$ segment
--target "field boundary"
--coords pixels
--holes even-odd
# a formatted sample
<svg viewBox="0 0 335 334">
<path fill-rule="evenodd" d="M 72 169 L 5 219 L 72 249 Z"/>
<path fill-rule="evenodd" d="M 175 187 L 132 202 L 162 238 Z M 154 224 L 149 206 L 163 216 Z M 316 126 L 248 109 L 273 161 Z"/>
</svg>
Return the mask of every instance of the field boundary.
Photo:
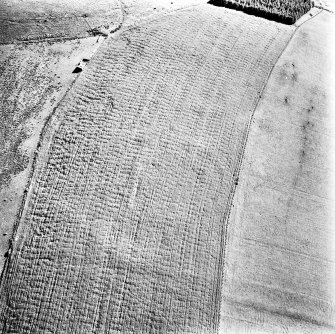
<svg viewBox="0 0 335 334">
<path fill-rule="evenodd" d="M 29 200 L 32 194 L 32 189 L 39 170 L 43 169 L 46 162 L 45 159 L 57 129 L 65 116 L 59 107 L 63 102 L 74 85 L 81 76 L 83 74 L 78 74 L 72 81 L 50 114 L 46 118 L 39 137 L 29 170 L 27 183 L 23 192 L 23 195 L 21 203 L 15 217 L 12 235 L 9 241 L 7 256 L 4 262 L 3 268 L 0 274 L 0 292 L 2 291 L 4 282 L 4 277 L 11 261 L 12 256 L 18 251 L 24 239 L 24 226 L 21 226 L 21 223 L 24 219 Z M 98 51 L 105 41 L 104 39 L 101 44 L 94 51 L 91 58 L 92 60 L 94 58 Z M 21 236 L 21 240 L 19 240 L 19 236 Z M 46 41 L 40 41 L 41 43 Z"/>
<path fill-rule="evenodd" d="M 3 267 L 0 273 L 0 292 L 2 289 L 4 276 L 10 263 L 12 254 L 14 254 L 16 246 L 15 243 L 21 244 L 23 240 L 19 241 L 18 237 L 20 229 L 20 223 L 25 215 L 27 208 L 28 201 L 31 196 L 32 187 L 34 183 L 34 176 L 38 174 L 35 171 L 42 169 L 45 163 L 44 159 L 52 142 L 53 137 L 55 134 L 57 129 L 61 123 L 64 115 L 60 115 L 59 107 L 66 97 L 80 76 L 78 74 L 75 79 L 70 84 L 50 114 L 45 120 L 43 127 L 38 140 L 36 149 L 33 155 L 32 161 L 28 175 L 28 180 L 24 190 L 21 203 L 15 217 L 12 235 L 9 241 L 9 245 L 6 259 L 5 259 Z M 82 37 L 64 37 L 26 41 L 19 41 L 12 43 L 0 43 L 0 45 L 27 44 L 48 42 L 52 41 L 53 42 L 75 40 L 93 37 L 90 35 Z M 115 28 L 110 31 L 109 36 L 121 29 L 125 20 L 124 11 L 124 7 L 122 1 L 118 0 L 120 6 L 119 8 L 121 12 L 121 19 Z M 91 59 L 96 55 L 99 49 L 103 44 L 108 36 L 106 36 L 100 45 L 93 52 Z"/>
<path fill-rule="evenodd" d="M 21 223 L 26 215 L 29 201 L 32 195 L 32 190 L 38 176 L 47 163 L 46 159 L 55 134 L 65 116 L 61 108 L 57 110 L 73 87 L 79 75 L 71 84 L 46 121 L 40 135 L 32 166 L 29 175 L 29 179 L 18 215 L 16 221 L 13 234 L 13 242 L 10 248 L 8 259 L 5 264 L 3 272 L 7 271 L 9 265 L 13 255 L 20 251 L 25 237 L 24 233 L 28 227 L 28 223 L 23 224 Z M 213 325 L 214 329 L 218 329 L 220 322 L 221 291 L 223 275 L 221 275 L 224 269 L 227 240 L 229 237 L 229 218 L 237 184 L 237 180 L 243 161 L 245 149 L 253 116 L 258 105 L 262 93 L 267 85 L 270 76 L 279 59 L 289 44 L 298 28 L 290 30 L 291 36 L 286 44 L 283 43 L 283 49 L 276 60 L 274 56 L 274 65 L 268 68 L 269 73 L 264 75 L 265 79 L 264 84 L 259 84 L 260 90 L 258 97 L 256 96 L 254 101 L 250 109 L 248 107 L 248 115 L 251 111 L 251 116 L 247 117 L 241 138 L 238 142 L 240 148 L 235 160 L 232 169 L 233 173 L 231 175 L 230 183 L 227 187 L 229 191 L 227 205 L 220 220 L 222 224 L 219 229 L 224 232 L 217 238 L 222 240 L 219 250 L 218 267 L 214 269 L 219 270 L 217 278 L 218 282 L 215 298 L 215 301 L 218 306 L 213 316 Z M 3 278 L 1 274 L 0 291 L 3 290 Z M 101 46 L 101 45 L 95 50 L 94 57 Z M 162 15 L 155 20 L 162 19 Z M 119 37 L 119 34 L 114 35 Z"/>
<path fill-rule="evenodd" d="M 290 38 L 280 53 L 268 75 L 262 88 L 259 93 L 257 101 L 245 129 L 244 137 L 242 141 L 243 142 L 241 150 L 236 167 L 233 174 L 233 180 L 232 184 L 226 211 L 224 217 L 224 223 L 223 225 L 224 231 L 222 234 L 222 251 L 220 256 L 221 268 L 223 274 L 224 270 L 225 262 L 225 258 L 227 242 L 230 234 L 229 227 L 230 219 L 230 215 L 235 194 L 237 186 L 239 176 L 244 160 L 245 152 L 248 139 L 251 127 L 256 110 L 259 104 L 264 91 L 272 74 L 274 69 L 285 51 L 288 47 L 295 35 L 299 28 L 305 23 L 314 18 L 322 12 L 322 10 L 315 15 L 307 20 L 303 21 L 299 26 L 298 24 L 292 33 Z M 222 301 L 221 296 L 221 289 L 220 294 L 219 313 L 220 313 Z M 220 319 L 218 319 L 218 325 L 216 329 L 218 331 L 220 328 Z M 219 277 L 223 280 L 223 275 Z"/>
</svg>

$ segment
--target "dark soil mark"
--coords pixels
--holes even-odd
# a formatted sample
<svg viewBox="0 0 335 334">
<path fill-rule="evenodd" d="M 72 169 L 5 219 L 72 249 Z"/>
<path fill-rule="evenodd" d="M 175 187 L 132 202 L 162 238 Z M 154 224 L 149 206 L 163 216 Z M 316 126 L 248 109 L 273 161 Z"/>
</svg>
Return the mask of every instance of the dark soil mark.
<svg viewBox="0 0 335 334">
<path fill-rule="evenodd" d="M 314 125 L 311 121 L 307 119 L 303 124 L 302 127 L 302 146 L 300 154 L 299 164 L 302 165 L 303 162 L 306 157 L 307 153 L 308 141 L 308 130 L 315 126 Z"/>
<path fill-rule="evenodd" d="M 280 84 L 284 85 L 285 84 L 295 85 L 298 81 L 299 76 L 298 75 L 298 71 L 295 64 L 293 63 L 286 63 L 281 69 L 279 73 L 279 78 Z"/>
<path fill-rule="evenodd" d="M 73 71 L 72 73 L 78 73 L 82 71 L 82 68 L 78 67 L 76 67 Z"/>
<path fill-rule="evenodd" d="M 106 37 L 109 35 L 106 32 L 102 31 L 103 30 L 99 27 L 94 27 L 96 28 L 93 28 L 87 31 L 91 36 L 101 36 Z"/>
<path fill-rule="evenodd" d="M 312 106 L 307 109 L 307 113 L 311 113 L 314 109 L 314 106 Z"/>
<path fill-rule="evenodd" d="M 82 72 L 83 69 L 89 61 L 89 59 L 85 58 L 83 58 L 77 65 L 73 71 L 72 73 L 78 73 Z"/>
</svg>

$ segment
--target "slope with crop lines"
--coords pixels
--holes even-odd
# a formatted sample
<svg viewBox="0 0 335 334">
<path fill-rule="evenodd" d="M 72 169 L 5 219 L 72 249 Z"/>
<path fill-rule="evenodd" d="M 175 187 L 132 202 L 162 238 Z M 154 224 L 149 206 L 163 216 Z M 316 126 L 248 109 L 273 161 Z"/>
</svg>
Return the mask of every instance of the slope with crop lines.
<svg viewBox="0 0 335 334">
<path fill-rule="evenodd" d="M 296 22 L 300 17 L 308 12 L 312 7 L 311 0 L 211 0 L 210 2 L 216 5 L 220 5 L 226 7 L 243 11 L 247 13 L 288 24 L 292 24 Z"/>
<path fill-rule="evenodd" d="M 1 328 L 3 333 L 79 333 L 132 332 L 145 333 L 212 332 L 217 326 L 219 313 L 222 255 L 225 236 L 225 222 L 231 190 L 234 185 L 234 172 L 242 150 L 245 131 L 261 90 L 273 65 L 294 31 L 291 27 L 220 8 L 205 5 L 179 11 L 142 26 L 126 30 L 116 39 L 108 38 L 56 111 L 59 122 L 55 130 L 52 122 L 44 138 L 17 233 L 16 240 L 2 283 L 1 294 Z M 54 131 L 51 143 L 46 140 L 50 131 Z"/>
</svg>

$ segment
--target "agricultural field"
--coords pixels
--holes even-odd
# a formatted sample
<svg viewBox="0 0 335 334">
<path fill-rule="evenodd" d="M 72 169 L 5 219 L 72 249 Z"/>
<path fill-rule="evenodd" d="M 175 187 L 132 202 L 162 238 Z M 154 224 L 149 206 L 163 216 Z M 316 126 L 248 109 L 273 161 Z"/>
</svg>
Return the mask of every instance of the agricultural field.
<svg viewBox="0 0 335 334">
<path fill-rule="evenodd" d="M 73 72 L 74 67 L 84 58 L 90 58 L 101 42 L 95 37 L 84 39 L 51 44 L 47 43 L 8 45 L 0 45 L 0 171 L 0 271 L 2 271 L 5 258 L 4 256 L 8 250 L 8 244 L 12 236 L 13 225 L 29 178 L 30 171 L 42 128 L 49 116 L 77 77 Z"/>
<path fill-rule="evenodd" d="M 306 23 L 298 30 L 280 58 L 274 69 L 255 112 L 239 177 L 240 181 L 235 195 L 229 222 L 229 236 L 223 286 L 221 316 L 222 333 L 232 334 L 239 333 L 334 333 L 335 269 L 335 232 L 334 228 L 335 174 L 335 116 L 334 112 L 335 70 L 334 62 L 335 50 L 331 48 L 332 40 L 327 32 L 335 30 L 335 16 L 325 11 Z"/>
<path fill-rule="evenodd" d="M 260 16 L 273 20 L 288 24 L 292 24 L 296 22 L 299 18 L 308 12 L 312 7 L 312 1 L 310 0 L 242 0 L 211 0 L 211 3 L 222 6 L 243 11 L 249 14 Z"/>
<path fill-rule="evenodd" d="M 56 110 L 44 133 L 34 171 L 16 231 L 16 238 L 7 263 L 1 293 L 1 328 L 3 332 L 55 332 L 59 333 L 128 332 L 213 332 L 218 328 L 223 251 L 226 237 L 225 226 L 233 189 L 236 185 L 235 171 L 240 161 L 249 121 L 271 69 L 294 32 L 294 28 L 226 9 L 203 5 L 179 11 L 134 28 L 127 29 L 107 39 Z"/>
<path fill-rule="evenodd" d="M 330 143 L 335 127 L 330 109 L 331 101 L 331 55 L 325 52 L 330 43 L 327 35 L 335 23 L 329 0 L 313 2 L 314 8 L 300 18 L 308 9 L 293 11 L 302 1 L 287 2 L 284 24 L 258 11 L 252 15 L 205 0 L 117 0 L 77 1 L 5 0 L 0 7 L 0 54 L 0 140 L 5 143 L 0 149 L 0 251 L 5 255 L 0 261 L 0 333 L 285 333 L 334 333 L 334 311 L 335 283 L 332 271 L 335 260 L 332 196 L 329 191 L 335 180 L 330 164 L 335 147 Z M 262 4 L 266 11 L 272 1 L 247 1 Z"/>
<path fill-rule="evenodd" d="M 15 0 L 2 0 L 0 7 L 0 44 L 7 44 L 17 42 L 35 42 L 43 40 L 58 40 L 82 38 L 97 35 L 103 35 L 117 27 L 122 21 L 122 11 L 118 0 L 94 0 L 70 1 L 62 0 L 56 1 L 27 0 L 23 1 Z"/>
</svg>

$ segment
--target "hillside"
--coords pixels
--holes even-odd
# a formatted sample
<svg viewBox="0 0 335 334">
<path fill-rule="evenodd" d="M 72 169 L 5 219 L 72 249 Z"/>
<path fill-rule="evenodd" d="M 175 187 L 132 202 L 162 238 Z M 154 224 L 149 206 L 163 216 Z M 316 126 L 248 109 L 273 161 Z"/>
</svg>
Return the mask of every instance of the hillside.
<svg viewBox="0 0 335 334">
<path fill-rule="evenodd" d="M 331 69 L 330 56 L 319 51 L 328 47 L 327 33 L 334 23 L 333 14 L 316 8 L 294 25 L 286 25 L 230 9 L 190 1 L 152 6 L 150 2 L 123 4 L 115 9 L 121 19 L 104 36 L 88 37 L 75 32 L 73 37 L 79 41 L 56 41 L 48 45 L 3 46 L 5 81 L 13 83 L 4 90 L 3 107 L 9 106 L 14 119 L 20 115 L 15 126 L 6 118 L 5 129 L 11 128 L 17 139 L 7 138 L 15 159 L 8 153 L 8 181 L 2 189 L 3 199 L 10 193 L 16 203 L 3 205 L 6 231 L 10 231 L 16 214 L 16 221 L 2 277 L 0 299 L 0 328 L 3 333 L 202 333 L 225 332 L 308 333 L 333 331 L 332 266 L 333 261 L 331 221 L 328 188 L 332 173 L 328 159 L 333 149 L 328 140 L 332 134 L 328 83 L 333 79 L 324 75 Z M 29 152 L 18 171 L 15 162 L 20 156 L 14 142 L 25 144 Z M 18 125 L 39 117 L 32 127 L 33 133 L 20 138 L 18 133 L 26 131 Z M 20 84 L 31 79 L 25 71 L 36 62 L 31 78 L 36 78 L 36 90 Z M 79 74 L 69 74 L 70 70 L 83 58 L 90 60 Z M 30 105 L 29 113 L 11 98 L 11 92 Z M 21 180 L 14 193 L 14 175 Z M 19 59 L 27 61 L 24 66 L 16 64 Z M 35 55 L 46 66 L 39 66 Z M 10 78 L 12 67 L 16 76 Z M 26 184 L 26 194 L 20 197 Z"/>
<path fill-rule="evenodd" d="M 334 106 L 335 67 L 333 61 L 334 50 L 330 47 L 332 40 L 328 32 L 335 31 L 335 16 L 325 11 L 301 26 L 281 56 L 270 77 L 254 116 L 247 144 L 238 187 L 235 196 L 229 224 L 230 229 L 222 301 L 222 333 L 334 333 L 334 261 L 335 257 L 334 222 L 335 179 L 334 166 L 335 149 L 334 134 L 335 127 Z"/>
</svg>

